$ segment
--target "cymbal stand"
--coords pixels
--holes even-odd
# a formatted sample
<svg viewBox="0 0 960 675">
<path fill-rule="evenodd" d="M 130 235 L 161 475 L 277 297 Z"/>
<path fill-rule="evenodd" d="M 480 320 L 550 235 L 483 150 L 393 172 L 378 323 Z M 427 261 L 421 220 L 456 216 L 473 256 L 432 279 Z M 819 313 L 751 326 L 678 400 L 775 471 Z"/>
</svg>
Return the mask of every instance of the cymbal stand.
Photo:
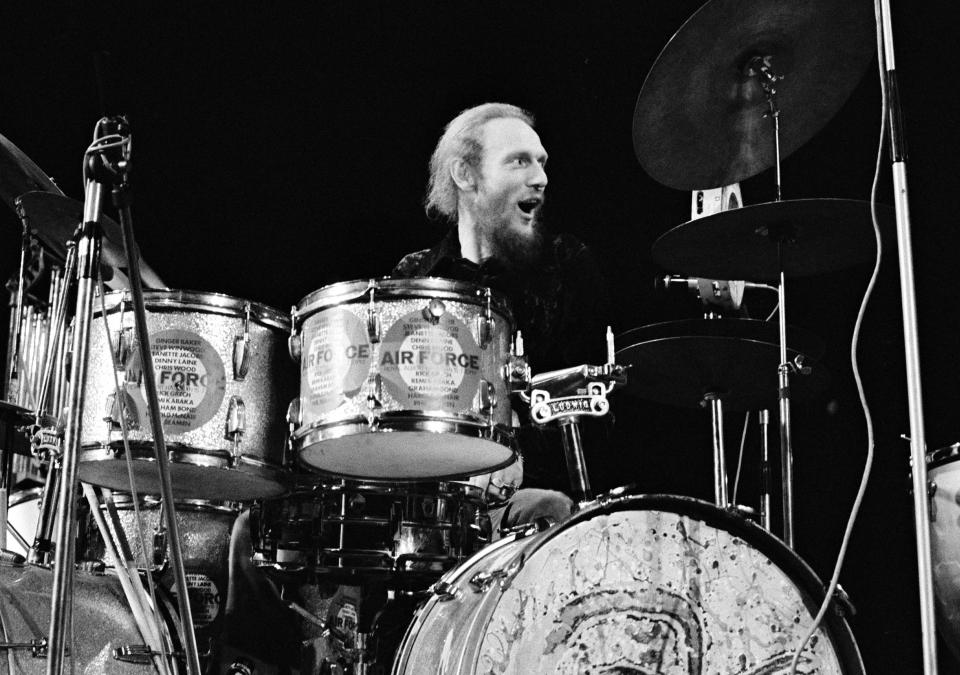
<svg viewBox="0 0 960 675">
<path fill-rule="evenodd" d="M 791 548 L 795 548 L 794 524 L 793 461 L 790 394 L 790 374 L 794 366 L 788 359 L 787 350 L 785 273 L 783 245 L 792 233 L 773 228 L 764 233 L 777 243 L 777 249 L 779 276 L 777 288 L 778 292 L 779 355 L 778 378 L 779 427 L 781 453 L 781 481 L 783 516 L 782 540 Z M 781 164 L 779 134 L 780 130 L 779 119 L 780 110 L 776 100 L 776 82 L 783 78 L 772 71 L 770 56 L 755 56 L 748 61 L 746 71 L 748 75 L 757 77 L 767 101 L 768 109 L 765 115 L 771 118 L 774 129 L 773 133 L 775 161 L 776 201 L 782 200 Z"/>
<path fill-rule="evenodd" d="M 729 505 L 728 486 L 724 437 L 722 398 L 720 394 L 711 392 L 706 394 L 701 402 L 703 406 L 709 405 L 711 413 L 711 421 L 714 470 L 714 487 L 715 503 L 718 507 L 725 508 Z"/>
<path fill-rule="evenodd" d="M 71 369 L 68 393 L 68 413 L 64 441 L 55 532 L 57 543 L 54 561 L 54 581 L 52 590 L 47 675 L 62 675 L 63 669 L 68 627 L 71 623 L 75 545 L 76 511 L 78 496 L 78 475 L 77 468 L 80 445 L 81 422 L 85 401 L 84 384 L 86 380 L 95 282 L 99 271 L 102 234 L 99 222 L 102 212 L 103 183 L 97 180 L 89 162 L 84 161 L 85 189 L 84 211 L 77 248 L 78 281 Z M 99 140 L 100 126 L 98 122 L 94 141 Z"/>
<path fill-rule="evenodd" d="M 885 99 L 888 108 L 884 113 L 888 119 L 897 232 L 910 430 L 913 500 L 921 617 L 922 647 L 924 671 L 927 675 L 937 672 L 937 657 L 930 535 L 926 449 L 918 340 L 918 335 L 906 163 L 906 150 L 899 99 L 893 40 L 890 0 L 878 0 L 878 19 L 882 49 L 879 55 L 886 82 Z"/>
</svg>

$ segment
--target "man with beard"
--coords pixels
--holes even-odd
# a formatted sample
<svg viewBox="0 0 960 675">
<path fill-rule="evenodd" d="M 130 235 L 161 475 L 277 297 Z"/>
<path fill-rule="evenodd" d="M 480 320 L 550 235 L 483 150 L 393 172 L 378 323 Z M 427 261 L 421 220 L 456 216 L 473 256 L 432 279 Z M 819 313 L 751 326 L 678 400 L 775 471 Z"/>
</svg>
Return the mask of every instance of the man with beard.
<svg viewBox="0 0 960 675">
<path fill-rule="evenodd" d="M 402 278 L 435 276 L 487 285 L 507 296 L 524 339 L 526 356 L 534 374 L 574 365 L 605 362 L 604 337 L 607 322 L 605 285 L 593 255 L 582 242 L 567 234 L 547 234 L 541 216 L 545 198 L 547 153 L 533 127 L 534 119 L 528 112 L 509 104 L 487 103 L 463 111 L 448 124 L 431 157 L 429 186 L 425 204 L 428 215 L 439 217 L 454 225 L 441 242 L 432 248 L 406 255 L 391 274 Z M 545 517 L 555 522 L 569 516 L 574 502 L 561 491 L 569 487 L 560 437 L 556 430 L 532 427 L 526 410 L 518 409 L 522 424 L 519 435 L 524 461 L 492 475 L 491 484 L 505 496 L 512 494 L 504 509 L 491 509 L 491 520 L 504 529 Z M 526 487 L 513 493 L 522 478 Z"/>
</svg>

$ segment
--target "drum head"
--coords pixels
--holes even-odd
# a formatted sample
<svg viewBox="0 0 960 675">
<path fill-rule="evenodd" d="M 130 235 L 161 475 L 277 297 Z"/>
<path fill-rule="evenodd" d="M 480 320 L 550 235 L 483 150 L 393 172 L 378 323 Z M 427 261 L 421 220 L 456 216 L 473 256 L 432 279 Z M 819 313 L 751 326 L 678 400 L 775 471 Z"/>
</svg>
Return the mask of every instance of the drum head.
<svg viewBox="0 0 960 675">
<path fill-rule="evenodd" d="M 399 433 L 359 433 L 330 439 L 304 447 L 299 454 L 302 463 L 317 470 L 346 477 L 376 480 L 418 480 L 453 478 L 473 475 L 494 470 L 510 464 L 515 458 L 513 450 L 507 444 L 473 436 L 412 430 Z"/>
<path fill-rule="evenodd" d="M 518 552 L 502 567 L 508 573 L 519 564 L 516 575 L 486 591 L 487 595 L 501 590 L 495 604 L 484 601 L 488 615 L 478 623 L 483 627 L 476 652 L 460 662 L 472 664 L 470 672 L 524 673 L 539 672 L 653 672 L 675 675 L 694 673 L 786 673 L 795 650 L 810 627 L 822 596 L 820 583 L 809 568 L 778 540 L 748 521 L 700 501 L 678 496 L 614 496 L 585 509 L 564 523 L 527 542 L 517 541 Z M 863 673 L 863 667 L 846 623 L 832 611 L 803 651 L 798 672 L 828 674 Z"/>
</svg>

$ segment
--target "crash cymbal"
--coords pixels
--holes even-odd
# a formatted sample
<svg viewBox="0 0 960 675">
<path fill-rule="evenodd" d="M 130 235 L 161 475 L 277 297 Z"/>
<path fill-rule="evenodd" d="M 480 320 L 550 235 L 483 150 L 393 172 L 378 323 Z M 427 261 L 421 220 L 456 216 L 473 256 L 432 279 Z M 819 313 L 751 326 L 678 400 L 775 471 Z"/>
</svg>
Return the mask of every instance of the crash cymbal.
<svg viewBox="0 0 960 675">
<path fill-rule="evenodd" d="M 55 184 L 32 160 L 4 136 L 0 133 L 0 197 L 10 208 L 15 210 L 15 199 L 26 192 L 35 191 L 40 191 L 63 195 L 62 191 Z"/>
<path fill-rule="evenodd" d="M 876 251 L 869 203 L 855 200 L 837 199 L 803 199 L 759 204 L 725 211 L 679 225 L 659 237 L 653 244 L 652 255 L 655 262 L 671 272 L 716 279 L 743 279 L 753 281 L 777 281 L 779 277 L 778 240 L 783 240 L 783 266 L 787 277 L 807 276 L 836 270 L 872 260 Z M 879 205 L 877 211 L 882 231 L 891 229 L 896 221 L 892 207 Z"/>
<path fill-rule="evenodd" d="M 768 109 L 765 94 L 756 77 L 748 74 L 751 57 L 768 57 L 772 72 L 784 78 L 775 85 L 775 98 L 779 109 L 781 159 L 804 144 L 831 119 L 861 79 L 874 51 L 874 20 L 871 3 L 840 0 L 712 0 L 701 7 L 666 44 L 642 86 L 635 109 L 633 121 L 634 150 L 642 166 L 655 180 L 675 189 L 694 190 L 724 186 L 749 178 L 772 166 L 775 160 L 773 122 L 764 116 Z"/>
<path fill-rule="evenodd" d="M 83 204 L 61 194 L 39 191 L 32 191 L 18 196 L 16 200 L 24 214 L 31 229 L 44 244 L 62 258 L 66 255 L 66 242 L 72 239 L 78 224 L 83 219 Z M 111 269 L 115 276 L 114 283 L 107 284 L 113 289 L 129 287 L 126 271 L 127 264 L 125 255 L 121 226 L 106 215 L 101 215 L 100 223 L 103 233 L 101 263 Z M 140 263 L 142 283 L 148 288 L 165 288 L 165 284 L 153 270 L 141 259 Z"/>
<path fill-rule="evenodd" d="M 725 408 L 732 410 L 752 410 L 777 407 L 778 396 L 779 337 L 777 324 L 745 319 L 695 319 L 666 322 L 634 328 L 616 338 L 618 363 L 632 365 L 626 390 L 642 398 L 680 407 L 698 408 L 707 393 L 719 394 Z M 829 377 L 824 369 L 814 363 L 823 354 L 822 342 L 812 334 L 795 327 L 788 327 L 788 358 L 792 361 L 802 354 L 804 366 L 812 366 L 809 375 L 796 374 L 791 376 L 791 390 L 793 398 L 809 398 L 826 389 Z"/>
</svg>

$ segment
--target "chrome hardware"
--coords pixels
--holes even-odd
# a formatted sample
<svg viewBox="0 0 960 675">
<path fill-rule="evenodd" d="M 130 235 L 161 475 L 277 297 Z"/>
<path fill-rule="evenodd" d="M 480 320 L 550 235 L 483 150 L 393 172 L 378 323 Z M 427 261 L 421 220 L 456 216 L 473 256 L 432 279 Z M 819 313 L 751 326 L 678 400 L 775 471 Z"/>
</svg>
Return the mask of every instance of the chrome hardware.
<svg viewBox="0 0 960 675">
<path fill-rule="evenodd" d="M 492 340 L 496 326 L 496 322 L 492 312 L 492 293 L 489 287 L 485 289 L 485 304 L 484 315 L 477 315 L 477 338 L 478 344 L 481 349 L 485 349 Z"/>
<path fill-rule="evenodd" d="M 124 645 L 113 650 L 113 659 L 126 663 L 141 665 L 152 665 L 154 657 L 161 657 L 166 656 L 159 652 L 153 651 L 148 645 Z M 178 655 L 175 652 L 174 656 Z"/>
<path fill-rule="evenodd" d="M 460 589 L 453 584 L 445 581 L 438 581 L 430 589 L 439 602 L 445 602 L 457 599 L 460 595 Z"/>
<path fill-rule="evenodd" d="M 434 297 L 422 311 L 423 318 L 433 324 L 437 324 L 446 311 L 446 307 L 442 300 Z"/>
<path fill-rule="evenodd" d="M 127 429 L 132 430 L 139 429 L 139 417 L 136 410 L 134 402 L 126 392 L 122 392 L 121 397 L 118 399 L 116 391 L 107 395 L 106 404 L 106 416 L 102 419 L 110 423 L 111 429 L 122 429 L 124 421 Z"/>
<path fill-rule="evenodd" d="M 471 577 L 468 583 L 476 592 L 486 592 L 495 583 L 499 583 L 501 589 L 505 589 L 520 570 L 522 567 L 522 560 L 517 560 L 508 567 L 488 572 L 480 572 Z"/>
<path fill-rule="evenodd" d="M 0 642 L 0 651 L 5 649 L 24 650 L 30 650 L 32 656 L 36 658 L 46 658 L 47 654 L 48 642 L 47 638 L 38 638 L 23 642 Z"/>
<path fill-rule="evenodd" d="M 248 372 L 249 364 L 249 351 L 248 349 L 250 340 L 249 329 L 251 306 L 249 302 L 245 302 L 244 309 L 243 334 L 235 337 L 233 348 L 233 367 L 234 379 L 238 381 L 244 380 Z"/>
<path fill-rule="evenodd" d="M 166 556 L 167 546 L 167 529 L 158 529 L 154 531 L 153 540 L 153 564 L 158 567 L 163 567 L 167 560 Z"/>
<path fill-rule="evenodd" d="M 235 380 L 240 381 L 244 380 L 248 372 L 249 364 L 249 352 L 248 348 L 249 342 L 249 334 L 245 332 L 244 335 L 236 336 L 234 340 L 233 351 L 233 375 Z"/>
<path fill-rule="evenodd" d="M 368 408 L 372 410 L 378 408 L 382 407 L 383 389 L 381 374 L 377 373 L 374 378 L 372 386 L 372 390 L 368 393 L 367 400 Z"/>
<path fill-rule="evenodd" d="M 479 395 L 480 411 L 485 414 L 490 414 L 498 403 L 496 390 L 494 384 L 482 378 L 479 384 Z"/>
<path fill-rule="evenodd" d="M 293 361 L 298 362 L 301 360 L 302 352 L 302 336 L 297 334 L 291 334 L 287 339 L 288 353 Z"/>
<path fill-rule="evenodd" d="M 376 280 L 370 280 L 369 285 L 369 302 L 367 310 L 367 330 L 369 339 L 371 343 L 379 343 L 381 338 L 381 331 L 382 327 L 379 313 L 376 307 L 375 300 Z"/>
<path fill-rule="evenodd" d="M 120 371 L 125 370 L 127 364 L 134 349 L 135 343 L 133 336 L 133 329 L 129 327 L 115 331 L 114 350 L 114 366 L 115 370 Z"/>
<path fill-rule="evenodd" d="M 234 395 L 230 397 L 225 423 L 225 439 L 232 441 L 234 446 L 234 456 L 239 456 L 239 447 L 245 427 L 245 405 L 241 397 Z"/>
<path fill-rule="evenodd" d="M 291 400 L 288 406 L 286 414 L 286 422 L 292 427 L 297 427 L 302 423 L 301 408 L 301 400 L 299 396 Z"/>
</svg>

